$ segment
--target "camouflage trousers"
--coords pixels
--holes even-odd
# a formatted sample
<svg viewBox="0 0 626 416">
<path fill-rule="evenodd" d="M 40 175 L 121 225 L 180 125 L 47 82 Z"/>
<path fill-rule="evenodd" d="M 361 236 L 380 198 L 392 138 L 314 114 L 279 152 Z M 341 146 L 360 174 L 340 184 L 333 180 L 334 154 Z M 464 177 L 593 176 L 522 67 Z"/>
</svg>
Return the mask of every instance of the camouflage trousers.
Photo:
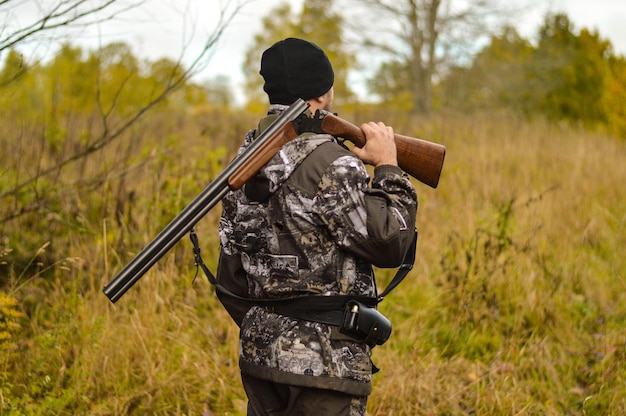
<svg viewBox="0 0 626 416">
<path fill-rule="evenodd" d="M 242 374 L 242 381 L 248 399 L 247 416 L 365 416 L 368 396 L 354 396 L 337 391 L 282 384 L 256 378 L 246 374 Z"/>
</svg>

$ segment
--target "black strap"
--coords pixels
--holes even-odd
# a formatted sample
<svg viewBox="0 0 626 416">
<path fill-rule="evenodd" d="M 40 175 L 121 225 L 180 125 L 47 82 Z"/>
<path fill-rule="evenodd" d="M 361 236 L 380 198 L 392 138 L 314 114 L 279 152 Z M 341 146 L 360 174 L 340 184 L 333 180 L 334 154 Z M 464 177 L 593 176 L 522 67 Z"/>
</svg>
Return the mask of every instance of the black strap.
<svg viewBox="0 0 626 416">
<path fill-rule="evenodd" d="M 290 311 L 292 315 L 300 311 L 309 315 L 314 314 L 319 314 L 318 322 L 325 322 L 332 319 L 334 323 L 336 318 L 333 312 L 342 311 L 345 304 L 348 300 L 356 300 L 368 306 L 373 307 L 383 300 L 394 288 L 398 286 L 412 268 L 414 264 L 417 238 L 417 231 L 401 265 L 392 280 L 381 294 L 377 297 L 349 295 L 319 296 L 308 295 L 295 297 L 276 299 L 257 299 L 242 297 L 232 292 L 218 282 L 201 257 L 197 234 L 192 228 L 190 235 L 193 247 L 195 265 L 202 269 L 210 283 L 214 285 L 217 291 L 229 297 L 256 305 L 265 307 L 269 310 L 274 310 L 280 313 Z"/>
<path fill-rule="evenodd" d="M 416 229 L 414 236 L 413 241 L 406 253 L 401 265 L 392 280 L 381 294 L 377 297 L 377 303 L 381 302 L 384 298 L 386 296 L 403 281 L 407 274 L 412 270 L 415 260 L 416 250 L 416 246 L 418 234 Z"/>
</svg>

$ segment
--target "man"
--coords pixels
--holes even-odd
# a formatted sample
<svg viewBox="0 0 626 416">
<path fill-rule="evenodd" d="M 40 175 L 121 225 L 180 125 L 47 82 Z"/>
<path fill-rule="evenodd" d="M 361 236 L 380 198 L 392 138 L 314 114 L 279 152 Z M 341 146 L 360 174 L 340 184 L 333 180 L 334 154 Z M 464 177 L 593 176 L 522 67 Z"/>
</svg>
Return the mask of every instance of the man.
<svg viewBox="0 0 626 416">
<path fill-rule="evenodd" d="M 411 182 L 398 166 L 392 128 L 372 121 L 361 126 L 368 142 L 361 148 L 345 149 L 330 135 L 304 131 L 294 140 L 286 144 L 256 177 L 239 190 L 230 192 L 223 198 L 223 212 L 220 224 L 221 251 L 217 277 L 222 286 L 242 297 L 254 299 L 284 299 L 304 296 L 320 306 L 334 296 L 343 295 L 376 297 L 377 291 L 372 266 L 398 267 L 413 240 L 417 197 Z M 278 305 L 273 308 L 221 294 L 219 298 L 240 328 L 240 364 L 243 385 L 248 397 L 248 415 L 364 415 L 372 377 L 371 345 L 339 330 L 339 325 L 325 323 L 316 318 L 313 310 L 293 314 Z M 258 128 L 249 132 L 242 146 L 246 147 L 289 105 L 300 98 L 310 103 L 310 113 L 332 109 L 334 74 L 329 58 L 316 44 L 300 39 L 289 38 L 276 43 L 263 53 L 260 71 L 270 103 L 268 115 L 260 121 Z M 372 185 L 364 163 L 375 166 Z"/>
</svg>

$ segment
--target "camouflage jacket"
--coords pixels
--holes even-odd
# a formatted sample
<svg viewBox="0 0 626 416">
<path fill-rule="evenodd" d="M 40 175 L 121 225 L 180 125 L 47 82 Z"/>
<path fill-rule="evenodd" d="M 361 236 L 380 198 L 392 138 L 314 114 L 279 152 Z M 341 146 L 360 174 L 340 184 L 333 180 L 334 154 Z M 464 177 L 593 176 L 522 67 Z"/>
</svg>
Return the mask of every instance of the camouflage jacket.
<svg viewBox="0 0 626 416">
<path fill-rule="evenodd" d="M 305 133 L 284 146 L 253 180 L 237 191 L 231 191 L 222 199 L 223 210 L 219 228 L 221 247 L 217 278 L 222 285 L 241 296 L 253 298 L 280 298 L 307 295 L 333 296 L 339 294 L 375 296 L 377 290 L 372 267 L 398 267 L 412 242 L 418 198 L 409 179 L 396 166 L 382 166 L 375 169 L 372 184 L 363 163 L 351 152 L 343 147 L 330 135 Z M 371 391 L 372 364 L 370 347 L 340 334 L 335 326 L 289 318 L 221 295 L 220 299 L 240 328 L 240 366 L 242 371 L 264 379 L 290 384 L 333 389 L 356 395 L 368 395 Z M 249 132 L 242 146 L 246 147 L 276 116 L 270 115 L 260 123 L 259 128 Z"/>
</svg>

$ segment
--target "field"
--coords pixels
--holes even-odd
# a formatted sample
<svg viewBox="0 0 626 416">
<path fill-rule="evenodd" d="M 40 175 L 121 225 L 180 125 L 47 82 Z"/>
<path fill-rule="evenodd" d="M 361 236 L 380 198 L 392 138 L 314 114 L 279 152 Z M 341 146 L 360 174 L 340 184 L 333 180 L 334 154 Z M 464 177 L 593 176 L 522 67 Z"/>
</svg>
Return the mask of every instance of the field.
<svg viewBox="0 0 626 416">
<path fill-rule="evenodd" d="M 390 341 L 374 350 L 374 362 L 382 370 L 374 377 L 374 390 L 368 405 L 368 415 L 626 415 L 626 141 L 569 126 L 519 118 L 507 112 L 466 115 L 440 113 L 424 119 L 409 119 L 379 113 L 369 118 L 386 120 L 399 133 L 420 137 L 447 145 L 447 158 L 437 190 L 416 182 L 420 203 L 417 226 L 420 233 L 415 267 L 403 284 L 380 305 L 395 327 Z M 0 415 L 245 415 L 245 397 L 239 381 L 237 329 L 216 300 L 212 287 L 200 274 L 196 280 L 191 243 L 185 238 L 114 305 L 102 294 L 102 286 L 221 170 L 254 118 L 221 121 L 221 126 L 237 123 L 238 127 L 205 137 L 195 124 L 136 153 L 135 164 L 118 168 L 125 173 L 104 178 L 97 186 L 69 191 L 56 200 L 58 212 L 3 224 L 0 258 L 6 273 L 0 293 Z M 216 269 L 218 206 L 197 227 L 204 259 L 211 269 Z M 74 166 L 67 175 L 79 177 L 117 157 L 120 146 L 91 163 Z M 392 277 L 393 271 L 377 270 L 380 287 Z"/>
</svg>

